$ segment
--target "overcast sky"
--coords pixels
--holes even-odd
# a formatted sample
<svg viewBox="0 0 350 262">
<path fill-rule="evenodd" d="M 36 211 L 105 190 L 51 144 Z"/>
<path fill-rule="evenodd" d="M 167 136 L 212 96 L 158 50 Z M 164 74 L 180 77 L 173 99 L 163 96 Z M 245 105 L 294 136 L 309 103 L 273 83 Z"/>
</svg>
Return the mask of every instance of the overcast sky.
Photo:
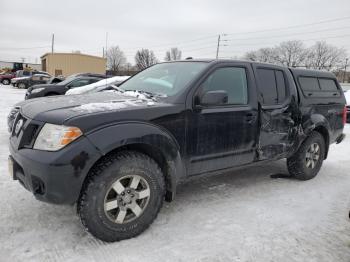
<svg viewBox="0 0 350 262">
<path fill-rule="evenodd" d="M 89 54 L 102 56 L 102 50 L 105 45 L 106 32 L 108 32 L 107 46 L 118 45 L 125 53 L 129 62 L 134 63 L 135 51 L 142 47 L 152 49 L 160 60 L 164 59 L 165 51 L 171 47 L 178 46 L 183 52 L 183 57 L 215 57 L 218 34 L 227 34 L 223 39 L 220 55 L 222 57 L 240 57 L 244 52 L 266 46 L 273 46 L 282 41 L 298 39 L 305 41 L 306 46 L 312 45 L 316 40 L 324 40 L 339 47 L 346 48 L 350 56 L 350 0 L 263 0 L 172 0 L 114 1 L 66 0 L 52 1 L 44 0 L 26 1 L 18 0 L 14 1 L 0 0 L 0 61 L 19 61 L 24 57 L 26 62 L 40 61 L 40 56 L 51 50 L 51 34 L 55 33 L 55 52 L 69 52 L 76 50 Z M 333 20 L 325 23 L 321 21 Z"/>
</svg>

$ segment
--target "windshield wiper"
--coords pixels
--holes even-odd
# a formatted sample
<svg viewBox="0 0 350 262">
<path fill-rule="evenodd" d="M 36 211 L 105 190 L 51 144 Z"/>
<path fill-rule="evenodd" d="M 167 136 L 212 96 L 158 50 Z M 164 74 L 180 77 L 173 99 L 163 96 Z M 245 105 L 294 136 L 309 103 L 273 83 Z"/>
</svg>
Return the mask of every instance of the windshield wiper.
<svg viewBox="0 0 350 262">
<path fill-rule="evenodd" d="M 162 97 L 166 97 L 166 95 L 157 93 L 153 93 L 148 91 L 140 90 L 126 90 L 123 92 L 134 92 L 144 95 L 148 96 L 147 97 L 152 99 L 153 98 Z"/>
</svg>

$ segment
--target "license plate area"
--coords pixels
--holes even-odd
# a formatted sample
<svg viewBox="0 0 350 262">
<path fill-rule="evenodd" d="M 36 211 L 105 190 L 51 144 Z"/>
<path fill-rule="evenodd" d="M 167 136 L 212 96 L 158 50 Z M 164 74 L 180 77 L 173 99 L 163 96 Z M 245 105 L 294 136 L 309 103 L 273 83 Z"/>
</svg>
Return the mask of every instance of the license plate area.
<svg viewBox="0 0 350 262">
<path fill-rule="evenodd" d="M 14 180 L 15 180 L 14 175 L 14 161 L 12 157 L 10 155 L 8 158 L 8 169 L 10 177 Z"/>
</svg>

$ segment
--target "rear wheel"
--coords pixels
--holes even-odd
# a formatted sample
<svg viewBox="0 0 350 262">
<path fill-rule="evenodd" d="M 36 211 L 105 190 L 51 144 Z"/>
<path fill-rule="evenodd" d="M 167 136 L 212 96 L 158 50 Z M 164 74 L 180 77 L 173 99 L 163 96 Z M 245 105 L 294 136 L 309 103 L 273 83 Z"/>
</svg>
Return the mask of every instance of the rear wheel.
<svg viewBox="0 0 350 262">
<path fill-rule="evenodd" d="M 162 205 L 165 193 L 165 187 L 163 175 L 160 168 L 154 160 L 143 154 L 136 152 L 121 152 L 121 153 L 108 156 L 101 161 L 93 168 L 87 181 L 77 205 L 78 213 L 85 228 L 94 236 L 104 241 L 111 242 L 135 237 L 147 229 L 156 217 Z"/>
<path fill-rule="evenodd" d="M 8 79 L 3 79 L 2 82 L 3 85 L 9 85 L 10 84 L 10 80 Z"/>
<path fill-rule="evenodd" d="M 318 173 L 322 165 L 324 159 L 325 153 L 325 141 L 322 135 L 318 132 L 314 131 L 302 144 L 298 150 L 294 155 L 287 159 L 287 165 L 289 173 L 296 178 L 302 180 L 308 180 L 314 178 Z"/>
<path fill-rule="evenodd" d="M 20 83 L 17 85 L 19 89 L 26 89 L 26 84 L 24 83 Z"/>
</svg>

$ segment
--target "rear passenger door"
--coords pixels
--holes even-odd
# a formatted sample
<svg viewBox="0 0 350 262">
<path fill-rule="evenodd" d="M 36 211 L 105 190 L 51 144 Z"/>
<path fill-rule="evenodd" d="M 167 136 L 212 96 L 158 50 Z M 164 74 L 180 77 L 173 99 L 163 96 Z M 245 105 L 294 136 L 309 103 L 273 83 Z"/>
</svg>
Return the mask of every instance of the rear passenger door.
<svg viewBox="0 0 350 262">
<path fill-rule="evenodd" d="M 258 85 L 259 117 L 259 127 L 258 156 L 260 160 L 276 158 L 279 158 L 285 155 L 291 150 L 293 145 L 295 142 L 300 113 L 298 111 L 298 104 L 296 86 L 288 69 L 276 66 L 259 66 L 255 65 L 254 70 Z"/>
</svg>

